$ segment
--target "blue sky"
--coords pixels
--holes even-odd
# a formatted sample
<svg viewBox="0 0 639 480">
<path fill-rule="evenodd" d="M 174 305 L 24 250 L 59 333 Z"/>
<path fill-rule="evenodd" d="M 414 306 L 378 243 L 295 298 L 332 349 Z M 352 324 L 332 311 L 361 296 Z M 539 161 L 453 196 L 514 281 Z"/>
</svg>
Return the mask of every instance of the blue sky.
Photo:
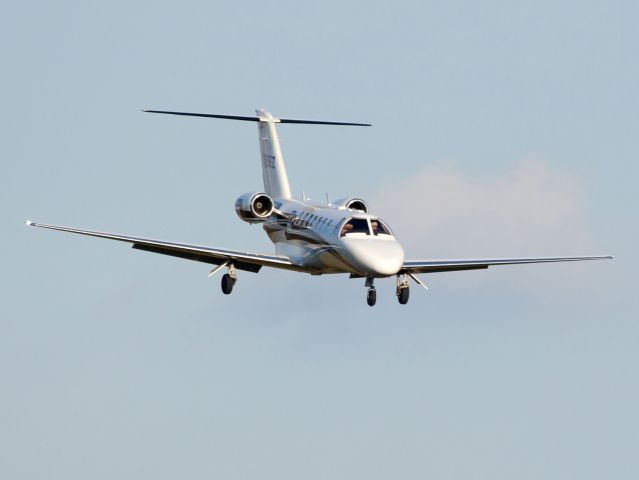
<svg viewBox="0 0 639 480">
<path fill-rule="evenodd" d="M 1 132 L 2 301 L 0 305 L 0 470 L 5 478 L 312 478 L 637 478 L 639 388 L 636 377 L 639 307 L 636 297 L 638 110 L 637 6 L 631 2 L 341 2 L 303 3 L 119 2 L 24 2 L 5 6 L 0 21 L 3 67 Z M 368 308 L 362 283 L 338 277 L 317 278 L 273 271 L 242 275 L 232 296 L 224 296 L 204 265 L 133 251 L 121 244 L 25 228 L 24 219 L 262 252 L 273 251 L 261 228 L 245 225 L 234 214 L 233 203 L 238 194 L 262 188 L 255 126 L 237 122 L 163 117 L 139 112 L 147 107 L 250 115 L 260 105 L 282 117 L 371 122 L 372 128 L 285 126 L 279 132 L 293 190 L 318 199 L 359 194 L 394 227 L 411 257 L 611 253 L 614 262 L 516 267 L 425 276 L 430 292 L 413 289 L 408 306 L 397 305 L 391 281 L 380 282 L 377 307 Z"/>
</svg>

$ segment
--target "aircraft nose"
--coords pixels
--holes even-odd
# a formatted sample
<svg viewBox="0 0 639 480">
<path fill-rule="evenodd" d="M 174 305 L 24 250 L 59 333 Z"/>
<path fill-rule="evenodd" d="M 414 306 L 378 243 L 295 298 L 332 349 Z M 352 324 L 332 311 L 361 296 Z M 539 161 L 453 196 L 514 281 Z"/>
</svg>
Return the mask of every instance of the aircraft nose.
<svg viewBox="0 0 639 480">
<path fill-rule="evenodd" d="M 404 251 L 400 244 L 394 240 L 364 239 L 348 239 L 345 245 L 353 264 L 361 273 L 379 276 L 387 276 L 396 274 L 400 269 L 404 261 Z"/>
</svg>

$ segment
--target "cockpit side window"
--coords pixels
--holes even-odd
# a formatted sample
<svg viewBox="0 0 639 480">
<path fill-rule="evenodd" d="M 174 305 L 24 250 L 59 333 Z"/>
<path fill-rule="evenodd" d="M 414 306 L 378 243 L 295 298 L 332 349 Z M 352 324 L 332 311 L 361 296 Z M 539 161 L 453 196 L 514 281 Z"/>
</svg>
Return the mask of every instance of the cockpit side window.
<svg viewBox="0 0 639 480">
<path fill-rule="evenodd" d="M 350 234 L 357 233 L 365 233 L 366 235 L 370 235 L 368 221 L 365 219 L 352 218 L 344 224 L 342 228 L 340 233 L 340 237 Z"/>
<path fill-rule="evenodd" d="M 392 234 L 389 228 L 379 219 L 371 219 L 371 224 L 372 230 L 374 235 L 392 235 Z"/>
</svg>

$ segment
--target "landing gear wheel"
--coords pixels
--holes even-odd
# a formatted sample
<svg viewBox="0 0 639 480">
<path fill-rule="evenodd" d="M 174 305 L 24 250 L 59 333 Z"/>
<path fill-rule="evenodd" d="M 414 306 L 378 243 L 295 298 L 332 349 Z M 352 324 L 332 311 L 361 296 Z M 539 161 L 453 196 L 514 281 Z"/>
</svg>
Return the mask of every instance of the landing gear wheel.
<svg viewBox="0 0 639 480">
<path fill-rule="evenodd" d="M 400 304 L 404 305 L 408 303 L 409 297 L 409 288 L 410 287 L 407 286 L 400 288 L 397 293 L 398 300 Z"/>
<path fill-rule="evenodd" d="M 367 295 L 367 302 L 370 307 L 374 306 L 376 302 L 376 292 L 375 288 L 369 288 Z"/>
<path fill-rule="evenodd" d="M 232 278 L 228 273 L 223 275 L 221 283 L 221 286 L 223 293 L 227 295 L 231 293 L 233 289 L 236 279 Z"/>
</svg>

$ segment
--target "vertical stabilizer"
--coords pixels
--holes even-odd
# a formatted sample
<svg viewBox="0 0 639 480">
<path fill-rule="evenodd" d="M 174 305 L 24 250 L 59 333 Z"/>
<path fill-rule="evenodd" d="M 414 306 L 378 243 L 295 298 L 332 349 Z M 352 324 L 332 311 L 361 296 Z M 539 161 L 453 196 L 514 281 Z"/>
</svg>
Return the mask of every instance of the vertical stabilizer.
<svg viewBox="0 0 639 480">
<path fill-rule="evenodd" d="M 258 127 L 263 177 L 264 186 L 265 192 L 274 198 L 291 199 L 291 192 L 278 138 L 275 124 L 279 123 L 279 119 L 275 118 L 269 113 L 259 108 L 256 112 L 259 118 Z"/>
</svg>

